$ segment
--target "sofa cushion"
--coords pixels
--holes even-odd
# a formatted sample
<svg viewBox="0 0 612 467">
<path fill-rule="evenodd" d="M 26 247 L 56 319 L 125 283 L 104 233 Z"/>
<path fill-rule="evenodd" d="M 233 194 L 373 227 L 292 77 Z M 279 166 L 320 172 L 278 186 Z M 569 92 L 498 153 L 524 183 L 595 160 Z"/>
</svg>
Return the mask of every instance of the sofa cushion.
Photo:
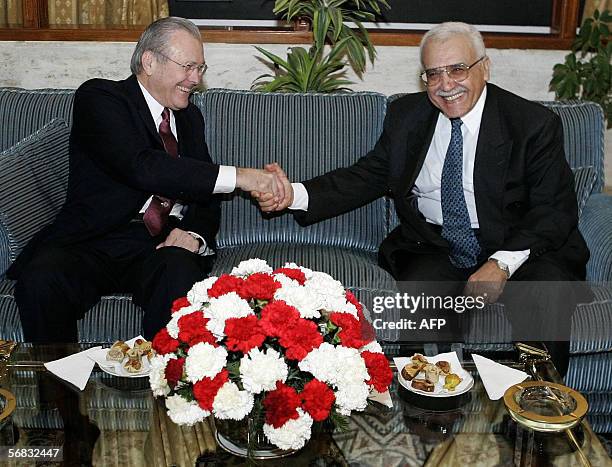
<svg viewBox="0 0 612 467">
<path fill-rule="evenodd" d="M 69 128 L 63 119 L 55 119 L 36 132 L 0 154 L 0 232 L 0 244 L 8 246 L 8 251 L 0 250 L 0 276 L 4 273 L 33 235 L 54 219 L 57 212 L 64 202 L 67 187 Z"/>
<path fill-rule="evenodd" d="M 70 127 L 72 116 L 72 105 L 74 97 L 74 89 L 36 89 L 32 90 L 17 88 L 0 88 L 0 151 L 4 151 L 41 128 L 48 122 L 56 118 L 64 119 Z"/>
<path fill-rule="evenodd" d="M 205 93 L 193 95 L 193 102 L 200 107 L 206 123 L 206 140 L 213 160 L 218 163 L 243 167 L 261 167 L 276 160 L 287 172 L 291 181 L 305 180 L 339 167 L 350 165 L 373 148 L 381 132 L 386 106 L 386 97 L 380 94 L 367 92 L 346 94 L 269 94 L 244 91 L 210 90 Z M 377 200 L 364 207 L 304 229 L 295 222 L 290 214 L 263 216 L 251 200 L 244 196 L 227 196 L 231 201 L 222 203 L 221 228 L 217 239 L 219 247 L 234 246 L 262 242 L 284 242 L 358 248 L 375 252 L 385 236 L 386 211 L 384 198 Z"/>
</svg>

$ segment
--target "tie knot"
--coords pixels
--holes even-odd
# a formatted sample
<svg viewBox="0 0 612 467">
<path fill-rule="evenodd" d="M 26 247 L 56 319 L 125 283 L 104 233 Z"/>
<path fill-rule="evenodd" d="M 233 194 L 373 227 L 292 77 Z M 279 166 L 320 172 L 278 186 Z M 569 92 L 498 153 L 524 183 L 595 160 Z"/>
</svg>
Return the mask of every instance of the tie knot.
<svg viewBox="0 0 612 467">
<path fill-rule="evenodd" d="M 170 119 L 170 112 L 168 108 L 164 108 L 161 115 L 162 115 L 162 120 L 168 123 L 169 123 Z"/>
<path fill-rule="evenodd" d="M 462 124 L 462 120 L 459 118 L 452 118 L 451 120 L 450 118 L 452 129 L 454 130 L 460 128 Z"/>
</svg>

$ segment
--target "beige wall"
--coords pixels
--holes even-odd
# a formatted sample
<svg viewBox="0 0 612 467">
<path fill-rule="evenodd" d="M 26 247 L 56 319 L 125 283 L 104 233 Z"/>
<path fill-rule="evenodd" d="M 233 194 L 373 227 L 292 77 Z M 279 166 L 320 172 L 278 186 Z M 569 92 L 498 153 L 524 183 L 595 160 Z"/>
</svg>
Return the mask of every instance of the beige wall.
<svg viewBox="0 0 612 467">
<path fill-rule="evenodd" d="M 93 77 L 120 79 L 129 75 L 129 61 L 134 43 L 58 42 L 33 42 L 0 42 L 0 86 L 15 86 L 27 88 L 56 87 L 74 88 L 87 79 Z M 490 49 L 488 53 L 492 62 L 492 82 L 529 99 L 550 100 L 555 96 L 548 91 L 548 84 L 554 64 L 562 61 L 566 51 Z M 387 95 L 420 90 L 418 52 L 416 47 L 390 47 L 378 47 L 378 61 L 366 72 L 362 81 L 354 77 L 354 90 L 373 90 Z M 209 68 L 204 83 L 209 87 L 248 89 L 254 79 L 268 70 L 253 46 L 240 44 L 210 44 L 204 49 Z M 608 130 L 606 134 L 606 180 L 608 186 L 612 186 L 612 131 Z M 285 54 L 286 45 L 266 45 L 266 49 L 278 54 Z"/>
</svg>

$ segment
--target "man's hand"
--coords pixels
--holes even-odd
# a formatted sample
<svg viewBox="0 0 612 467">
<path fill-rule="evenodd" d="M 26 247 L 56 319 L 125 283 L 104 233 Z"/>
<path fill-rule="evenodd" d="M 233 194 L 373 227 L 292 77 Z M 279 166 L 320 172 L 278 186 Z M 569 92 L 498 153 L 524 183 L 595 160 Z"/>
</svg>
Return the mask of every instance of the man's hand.
<svg viewBox="0 0 612 467">
<path fill-rule="evenodd" d="M 197 253 L 200 247 L 199 241 L 193 236 L 187 232 L 178 228 L 174 228 L 169 234 L 165 240 L 165 241 L 156 246 L 156 250 L 164 247 L 173 246 L 183 248 L 193 253 Z"/>
<path fill-rule="evenodd" d="M 271 193 L 264 193 L 257 191 L 252 191 L 251 196 L 259 202 L 260 209 L 264 212 L 282 211 L 287 208 L 293 203 L 294 197 L 293 188 L 286 174 L 276 162 L 265 166 L 266 171 L 274 174 L 279 185 L 283 187 L 285 195 L 284 198 L 277 201 Z"/>
<path fill-rule="evenodd" d="M 236 183 L 237 187 L 246 192 L 258 192 L 271 194 L 271 198 L 277 203 L 281 202 L 285 197 L 285 192 L 284 185 L 278 182 L 277 176 L 273 173 L 264 170 L 247 168 L 237 168 Z"/>
<path fill-rule="evenodd" d="M 465 287 L 465 295 L 474 296 L 484 296 L 487 303 L 495 303 L 503 291 L 508 278 L 505 272 L 499 268 L 495 262 L 490 260 L 485 263 L 469 277 Z"/>
</svg>

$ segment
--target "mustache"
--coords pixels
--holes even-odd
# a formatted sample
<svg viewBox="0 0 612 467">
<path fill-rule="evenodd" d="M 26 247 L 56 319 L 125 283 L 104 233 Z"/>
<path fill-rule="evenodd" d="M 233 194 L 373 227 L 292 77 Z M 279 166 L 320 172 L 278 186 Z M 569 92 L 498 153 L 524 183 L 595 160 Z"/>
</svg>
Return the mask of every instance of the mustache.
<svg viewBox="0 0 612 467">
<path fill-rule="evenodd" d="M 467 92 L 466 88 L 460 85 L 457 85 L 456 87 L 448 91 L 445 91 L 441 89 L 435 92 L 436 96 L 445 97 L 449 97 L 454 95 L 460 92 Z"/>
</svg>

